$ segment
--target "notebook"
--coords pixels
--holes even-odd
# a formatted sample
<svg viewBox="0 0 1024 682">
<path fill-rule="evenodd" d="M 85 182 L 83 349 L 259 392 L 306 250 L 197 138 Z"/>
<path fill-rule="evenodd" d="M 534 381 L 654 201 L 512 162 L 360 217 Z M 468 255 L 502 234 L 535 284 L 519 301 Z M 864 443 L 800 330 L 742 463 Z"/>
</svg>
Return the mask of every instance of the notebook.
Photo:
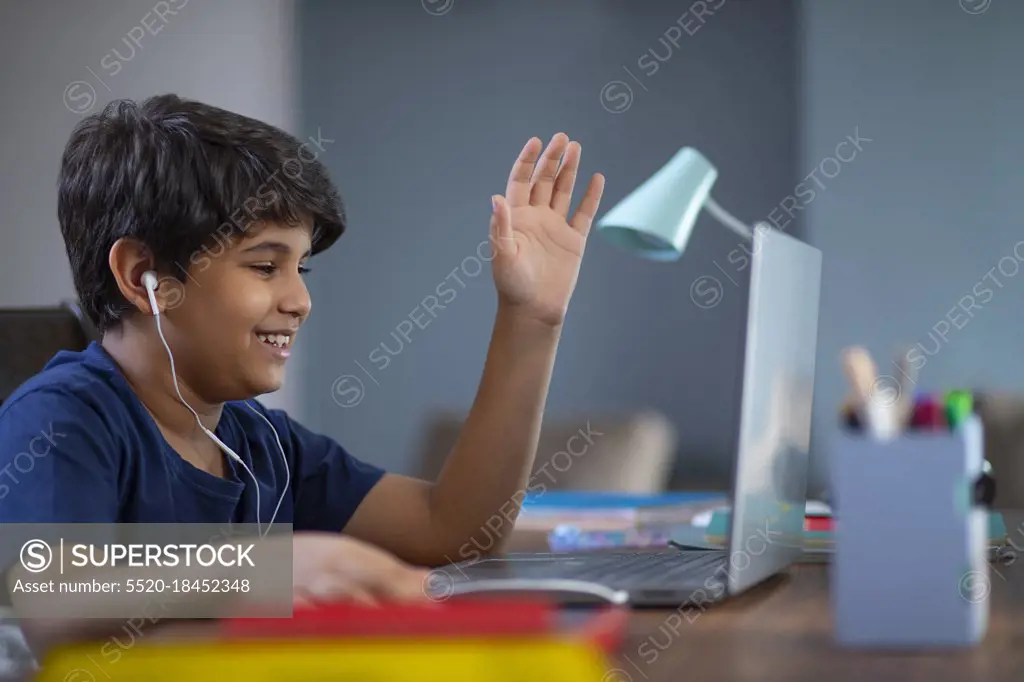
<svg viewBox="0 0 1024 682">
<path fill-rule="evenodd" d="M 653 494 L 636 494 L 616 492 L 584 491 L 547 491 L 525 497 L 516 525 L 516 530 L 551 530 L 558 526 L 569 524 L 582 530 L 616 530 L 652 525 L 667 525 L 690 523 L 695 515 L 723 504 L 727 499 L 722 492 L 673 492 Z"/>
<path fill-rule="evenodd" d="M 679 528 L 673 532 L 671 540 L 673 544 L 691 546 L 705 546 L 710 547 L 723 546 L 729 533 L 730 511 L 728 507 L 721 507 L 708 511 L 693 520 L 690 528 Z M 806 555 L 831 554 L 834 549 L 834 534 L 835 524 L 839 522 L 831 517 L 831 511 L 826 505 L 808 501 L 804 527 L 804 550 Z M 1005 523 L 1001 514 L 994 511 L 989 514 L 989 540 L 991 548 L 1005 544 L 1007 537 Z"/>
</svg>

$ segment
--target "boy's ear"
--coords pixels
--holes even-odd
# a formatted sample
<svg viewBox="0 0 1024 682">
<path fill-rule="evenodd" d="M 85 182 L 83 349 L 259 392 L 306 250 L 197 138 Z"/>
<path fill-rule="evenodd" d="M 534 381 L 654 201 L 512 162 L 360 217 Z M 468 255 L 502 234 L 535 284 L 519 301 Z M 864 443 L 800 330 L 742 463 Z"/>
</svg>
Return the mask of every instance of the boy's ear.
<svg viewBox="0 0 1024 682">
<path fill-rule="evenodd" d="M 134 307 L 144 314 L 150 315 L 154 313 L 143 280 L 143 274 L 148 271 L 154 270 L 152 256 L 146 247 L 133 239 L 121 238 L 112 246 L 108 255 L 108 263 L 122 296 Z"/>
</svg>

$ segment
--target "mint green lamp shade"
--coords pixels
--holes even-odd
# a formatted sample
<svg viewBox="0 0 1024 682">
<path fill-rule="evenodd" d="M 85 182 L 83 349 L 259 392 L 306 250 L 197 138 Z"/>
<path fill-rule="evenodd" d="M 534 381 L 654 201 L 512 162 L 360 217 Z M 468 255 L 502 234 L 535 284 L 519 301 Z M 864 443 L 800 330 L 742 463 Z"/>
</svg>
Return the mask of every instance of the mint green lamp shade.
<svg viewBox="0 0 1024 682">
<path fill-rule="evenodd" d="M 652 260 L 665 261 L 678 260 L 684 251 L 697 218 L 709 198 L 710 191 L 717 178 L 718 170 L 700 153 L 691 147 L 683 147 L 663 167 L 606 213 L 597 223 L 597 230 L 609 241 L 638 255 Z"/>
</svg>

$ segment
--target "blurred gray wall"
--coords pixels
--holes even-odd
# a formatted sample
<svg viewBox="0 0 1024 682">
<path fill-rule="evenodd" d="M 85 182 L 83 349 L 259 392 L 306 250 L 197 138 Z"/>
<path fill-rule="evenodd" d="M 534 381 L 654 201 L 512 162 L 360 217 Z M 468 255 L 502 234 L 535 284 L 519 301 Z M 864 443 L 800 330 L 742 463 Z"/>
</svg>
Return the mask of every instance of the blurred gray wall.
<svg viewBox="0 0 1024 682">
<path fill-rule="evenodd" d="M 1024 273 L 1019 272 L 1024 254 L 1022 219 L 1024 212 L 1024 134 L 1024 88 L 1019 77 L 1024 59 L 1024 3 L 1001 0 L 918 0 L 849 2 L 809 0 L 802 5 L 803 58 L 803 151 L 800 166 L 801 178 L 834 154 L 837 144 L 856 129 L 870 141 L 852 162 L 845 164 L 806 207 L 807 238 L 825 252 L 814 428 L 814 486 L 826 483 L 827 445 L 836 432 L 836 407 L 847 389 L 839 367 L 840 348 L 852 343 L 865 344 L 879 360 L 881 374 L 900 374 L 890 361 L 899 343 L 916 349 L 911 358 L 920 369 L 919 388 L 975 387 L 1017 389 L 1024 387 L 1024 364 L 1021 360 Z"/>
<path fill-rule="evenodd" d="M 815 416 L 813 492 L 823 486 L 835 405 L 846 390 L 836 361 L 841 346 L 858 341 L 885 358 L 899 341 L 927 349 L 921 387 L 968 385 L 1013 389 L 1024 383 L 1014 332 L 1020 281 L 1016 274 L 1024 98 L 1015 80 L 1023 57 L 1024 6 L 1004 0 L 817 1 L 807 2 L 728 0 L 711 16 L 695 17 L 687 2 L 423 2 L 299 3 L 249 0 L 188 1 L 162 23 L 151 14 L 156 2 L 106 0 L 78 10 L 56 0 L 0 4 L 0 83 L 7 98 L 0 112 L 0 233 L 3 239 L 0 306 L 50 304 L 74 294 L 55 216 L 55 182 L 61 149 L 87 101 L 84 81 L 96 92 L 89 112 L 111 99 L 175 91 L 275 123 L 296 133 L 333 139 L 324 156 L 349 208 L 350 233 L 313 265 L 314 314 L 284 391 L 268 399 L 339 439 L 360 456 L 400 470 L 413 468 L 424 419 L 431 407 L 469 408 L 477 385 L 494 313 L 493 283 L 471 260 L 487 233 L 488 195 L 502 190 L 509 165 L 527 137 L 564 130 L 584 143 L 584 172 L 607 174 L 606 209 L 687 143 L 703 150 L 722 170 L 714 195 L 743 220 L 778 220 L 797 196 L 796 219 L 785 227 L 822 248 L 825 259 Z M 671 265 L 638 261 L 595 238 L 591 242 L 562 342 L 549 401 L 550 415 L 656 407 L 666 412 L 680 430 L 683 478 L 725 478 L 734 435 L 746 271 L 735 263 L 736 240 L 704 216 L 682 261 Z M 418 304 L 441 285 L 456 295 L 436 317 L 421 318 L 386 369 L 376 362 L 411 325 Z M 111 50 L 132 54 L 124 41 L 149 24 L 130 59 L 112 76 Z M 366 392 L 354 407 L 352 388 L 343 375 L 361 379 Z M 857 134 L 864 140 L 852 161 L 852 148 L 838 144 Z M 971 294 L 975 308 L 955 310 Z"/>
<path fill-rule="evenodd" d="M 303 124 L 338 139 L 326 160 L 348 206 L 349 231 L 332 250 L 313 260 L 314 311 L 306 337 L 305 413 L 313 426 L 336 437 L 357 455 L 400 471 L 414 470 L 425 417 L 431 408 L 469 409 L 478 384 L 496 308 L 490 270 L 477 271 L 477 247 L 487 237 L 490 194 L 503 192 L 509 168 L 527 138 L 563 131 L 583 143 L 583 176 L 599 171 L 608 177 L 603 209 L 609 208 L 687 144 L 702 150 L 722 171 L 714 193 L 720 203 L 745 220 L 765 219 L 793 189 L 798 172 L 798 61 L 795 4 L 781 0 L 706 2 L 716 12 L 696 17 L 687 2 L 530 1 L 487 3 L 458 0 L 389 1 L 372 3 L 300 2 Z M 548 402 L 547 419 L 654 407 L 666 413 L 680 430 L 683 479 L 726 482 L 735 435 L 748 270 L 729 257 L 740 247 L 737 238 L 704 216 L 681 263 L 642 262 L 592 236 L 563 335 Z M 432 317 L 416 307 L 440 287 L 448 306 Z M 799 216 L 787 229 L 800 234 Z"/>
<path fill-rule="evenodd" d="M 0 177 L 0 236 L 3 246 L 0 270 L 0 306 L 52 305 L 75 294 L 56 215 L 56 183 L 61 154 L 75 123 L 111 100 L 121 98 L 139 99 L 170 91 L 262 119 L 303 136 L 316 132 L 297 128 L 294 22 L 295 10 L 293 0 L 167 0 L 96 0 L 75 4 L 62 0 L 33 0 L 29 2 L 4 2 L 0 7 L 0 91 L 5 99 L 0 111 L 0 156 L 4 162 Z M 298 409 L 297 376 L 280 391 L 266 399 L 270 405 Z"/>
</svg>

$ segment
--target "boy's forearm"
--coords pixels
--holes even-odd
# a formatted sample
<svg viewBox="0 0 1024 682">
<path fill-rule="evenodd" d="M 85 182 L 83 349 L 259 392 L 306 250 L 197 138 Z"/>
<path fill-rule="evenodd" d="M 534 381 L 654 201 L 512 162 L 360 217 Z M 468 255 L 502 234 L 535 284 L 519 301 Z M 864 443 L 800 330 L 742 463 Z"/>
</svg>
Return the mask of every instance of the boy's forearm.
<svg viewBox="0 0 1024 682">
<path fill-rule="evenodd" d="M 462 546 L 476 538 L 476 546 L 493 552 L 505 545 L 516 516 L 536 453 L 544 410 L 561 330 L 561 326 L 553 326 L 521 315 L 510 307 L 499 305 L 492 337 L 478 393 L 457 442 L 432 491 L 432 520 L 442 529 L 444 538 Z"/>
</svg>

